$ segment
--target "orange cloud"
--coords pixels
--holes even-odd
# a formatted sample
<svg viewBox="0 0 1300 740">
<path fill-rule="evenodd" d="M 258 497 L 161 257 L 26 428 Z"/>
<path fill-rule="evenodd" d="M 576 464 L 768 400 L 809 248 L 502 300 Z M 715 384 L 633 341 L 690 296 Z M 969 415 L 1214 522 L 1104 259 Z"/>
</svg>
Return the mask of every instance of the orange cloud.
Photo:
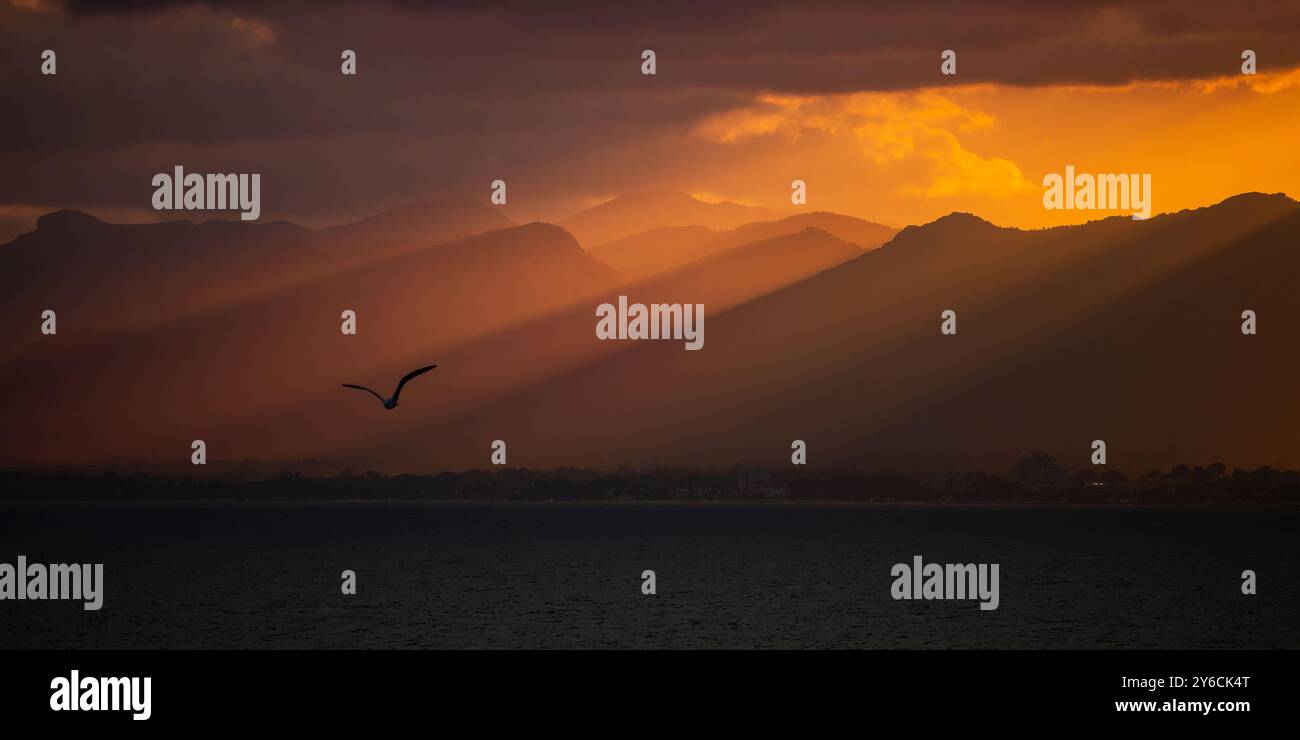
<svg viewBox="0 0 1300 740">
<path fill-rule="evenodd" d="M 736 143 L 757 137 L 778 136 L 794 144 L 810 131 L 831 136 L 850 134 L 856 142 L 859 155 L 874 165 L 904 171 L 910 168 L 914 174 L 896 185 L 902 193 L 924 197 L 960 195 L 964 193 L 1011 194 L 1032 187 L 1014 161 L 1000 157 L 984 157 L 962 146 L 956 134 L 996 127 L 997 117 L 977 108 L 965 107 L 934 89 L 895 93 L 862 93 L 828 96 L 802 96 L 760 95 L 751 105 L 711 116 L 699 122 L 694 128 L 695 135 L 720 143 Z"/>
<path fill-rule="evenodd" d="M 1260 73 L 1252 75 L 1241 74 L 1200 81 L 1194 81 L 1186 84 L 1204 93 L 1210 93 L 1223 89 L 1247 88 L 1260 94 L 1272 94 L 1300 86 L 1300 68 L 1273 73 Z"/>
</svg>

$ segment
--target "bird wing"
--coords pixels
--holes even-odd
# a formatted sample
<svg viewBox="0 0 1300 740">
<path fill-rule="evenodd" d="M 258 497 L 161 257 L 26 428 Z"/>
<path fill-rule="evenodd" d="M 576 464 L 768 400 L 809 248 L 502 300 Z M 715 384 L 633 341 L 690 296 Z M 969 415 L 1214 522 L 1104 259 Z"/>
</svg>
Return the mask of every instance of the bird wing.
<svg viewBox="0 0 1300 740">
<path fill-rule="evenodd" d="M 383 403 L 385 399 L 377 393 L 368 387 L 350 384 L 342 384 L 342 387 L 356 389 L 366 391 L 373 395 Z"/>
<path fill-rule="evenodd" d="M 420 368 L 409 373 L 402 378 L 399 382 L 393 396 L 393 400 L 396 401 L 405 384 L 412 379 L 437 367 L 437 365 L 431 365 Z"/>
</svg>

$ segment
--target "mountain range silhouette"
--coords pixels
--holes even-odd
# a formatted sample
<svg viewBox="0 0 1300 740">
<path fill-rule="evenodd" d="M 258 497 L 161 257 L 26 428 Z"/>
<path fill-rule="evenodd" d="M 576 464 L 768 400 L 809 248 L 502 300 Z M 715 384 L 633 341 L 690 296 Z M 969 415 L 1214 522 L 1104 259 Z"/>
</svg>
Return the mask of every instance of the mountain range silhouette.
<svg viewBox="0 0 1300 740">
<path fill-rule="evenodd" d="M 1021 449 L 1049 449 L 1070 467 L 1084 466 L 1092 439 L 1105 439 L 1113 467 L 1135 472 L 1191 460 L 1293 468 L 1299 461 L 1288 436 L 1297 414 L 1297 351 L 1290 325 L 1300 310 L 1293 286 L 1300 267 L 1300 205 L 1283 195 L 1248 193 L 1211 206 L 1137 221 L 1120 217 L 1036 231 L 1001 228 L 965 213 L 899 231 L 837 214 L 809 214 L 732 224 L 734 209 L 707 223 L 677 223 L 679 214 L 632 235 L 613 228 L 609 203 L 561 223 L 600 241 L 585 244 L 559 225 L 510 223 L 489 206 L 466 199 L 402 208 L 345 227 L 311 230 L 284 223 L 108 224 L 77 212 L 54 212 L 0 250 L 6 355 L 0 356 L 0 401 L 13 414 L 0 439 L 0 466 L 159 465 L 188 457 L 190 439 L 206 439 L 213 468 L 224 459 L 346 459 L 356 468 L 418 472 L 485 467 L 491 440 L 507 440 L 513 465 L 611 467 L 627 462 L 711 467 L 788 465 L 791 440 L 807 441 L 809 466 L 912 470 L 948 467 L 1006 471 Z M 621 294 L 643 302 L 704 302 L 708 312 L 707 347 L 688 354 L 675 342 L 596 342 L 593 308 Z M 375 415 L 366 404 L 334 404 L 341 379 L 396 377 L 429 356 L 440 362 L 438 403 Z M 656 223 L 634 201 L 616 204 L 629 228 Z M 39 314 L 48 307 L 59 311 L 59 335 L 40 337 Z M 345 308 L 358 313 L 358 335 L 341 336 L 338 317 Z M 1240 313 L 1248 308 L 1259 314 L 1259 335 L 1242 336 Z M 939 334 L 941 310 L 959 315 L 956 336 Z M 642 198 L 647 212 L 664 205 Z"/>
</svg>

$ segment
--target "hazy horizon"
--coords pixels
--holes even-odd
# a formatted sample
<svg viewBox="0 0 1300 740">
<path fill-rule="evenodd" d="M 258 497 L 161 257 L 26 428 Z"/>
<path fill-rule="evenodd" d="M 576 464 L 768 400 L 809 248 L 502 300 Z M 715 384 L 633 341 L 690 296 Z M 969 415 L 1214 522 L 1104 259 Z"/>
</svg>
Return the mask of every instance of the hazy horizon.
<svg viewBox="0 0 1300 740">
<path fill-rule="evenodd" d="M 632 192 L 615 195 L 578 211 L 504 225 L 498 228 L 507 228 L 534 223 L 548 224 L 565 228 L 564 223 L 600 207 L 641 197 L 666 193 L 684 196 L 704 205 L 733 205 L 770 211 L 747 223 L 763 223 L 816 213 L 827 213 L 855 218 L 898 231 L 911 226 L 923 226 L 953 215 L 970 215 L 1000 228 L 1024 230 L 1038 230 L 1081 225 L 1113 218 L 1127 218 L 1123 214 L 1081 212 L 1082 222 L 1029 227 L 997 222 L 980 213 L 961 210 L 948 211 L 923 222 L 909 223 L 887 223 L 829 209 L 778 210 L 729 200 L 706 200 L 697 195 L 681 191 L 660 190 Z M 210 223 L 241 223 L 238 216 L 227 216 L 216 212 L 195 214 L 156 212 L 152 214 L 158 220 L 114 220 L 124 214 L 92 208 L 59 207 L 33 215 L 30 227 L 11 235 L 0 246 L 16 237 L 37 230 L 37 222 L 41 217 L 64 211 L 81 212 L 109 225 L 139 225 L 181 223 L 205 224 Z M 461 200 L 472 200 L 484 206 L 489 206 L 489 200 L 466 193 L 454 193 L 423 200 L 399 200 L 348 220 L 336 221 L 325 220 L 314 226 L 287 219 L 263 220 L 258 223 L 283 223 L 299 226 L 314 231 L 321 231 L 354 225 L 395 210 Z M 1175 210 L 1153 212 L 1152 217 L 1206 208 L 1236 197 L 1251 195 L 1281 195 L 1292 201 L 1297 199 L 1286 192 L 1270 192 L 1259 190 L 1247 190 L 1229 194 L 1215 201 L 1189 205 Z M 618 239 L 591 243 L 579 243 L 585 249 L 590 250 Z"/>
</svg>

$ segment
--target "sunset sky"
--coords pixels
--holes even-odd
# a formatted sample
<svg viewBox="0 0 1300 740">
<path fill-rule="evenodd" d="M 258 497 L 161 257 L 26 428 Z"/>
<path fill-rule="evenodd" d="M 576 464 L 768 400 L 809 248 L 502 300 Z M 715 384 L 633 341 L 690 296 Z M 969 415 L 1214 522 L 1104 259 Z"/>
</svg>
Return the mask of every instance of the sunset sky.
<svg viewBox="0 0 1300 740">
<path fill-rule="evenodd" d="M 808 210 L 832 210 L 895 226 L 925 222 L 953 211 L 969 211 L 1001 225 L 1036 227 L 1090 220 L 1108 213 L 1043 210 L 1041 178 L 1073 164 L 1079 172 L 1151 173 L 1156 213 L 1210 204 L 1241 191 L 1300 193 L 1300 148 L 1294 144 L 1300 109 L 1300 6 L 1276 3 L 1181 2 L 1130 4 L 993 2 L 975 11 L 960 3 L 716 3 L 705 13 L 695 3 L 608 4 L 392 3 L 362 10 L 345 3 L 290 4 L 138 2 L 108 13 L 89 4 L 10 0 L 0 11 L 0 81 L 11 104 L 0 125 L 0 240 L 29 229 L 43 212 L 71 206 L 117 221 L 161 220 L 149 207 L 151 176 L 180 163 L 193 172 L 262 172 L 262 220 L 286 219 L 314 226 L 346 222 L 402 202 L 460 193 L 487 199 L 492 180 L 506 179 L 513 219 L 557 221 L 608 198 L 636 191 L 667 190 L 788 210 L 791 179 L 808 182 Z M 48 47 L 58 52 L 58 75 L 40 75 L 40 53 Z M 340 52 L 357 50 L 358 76 L 339 74 Z M 958 52 L 958 75 L 940 76 L 940 51 Z M 1240 75 L 1242 49 L 1258 53 L 1259 75 Z M 658 75 L 640 75 L 641 50 L 658 52 Z"/>
</svg>

